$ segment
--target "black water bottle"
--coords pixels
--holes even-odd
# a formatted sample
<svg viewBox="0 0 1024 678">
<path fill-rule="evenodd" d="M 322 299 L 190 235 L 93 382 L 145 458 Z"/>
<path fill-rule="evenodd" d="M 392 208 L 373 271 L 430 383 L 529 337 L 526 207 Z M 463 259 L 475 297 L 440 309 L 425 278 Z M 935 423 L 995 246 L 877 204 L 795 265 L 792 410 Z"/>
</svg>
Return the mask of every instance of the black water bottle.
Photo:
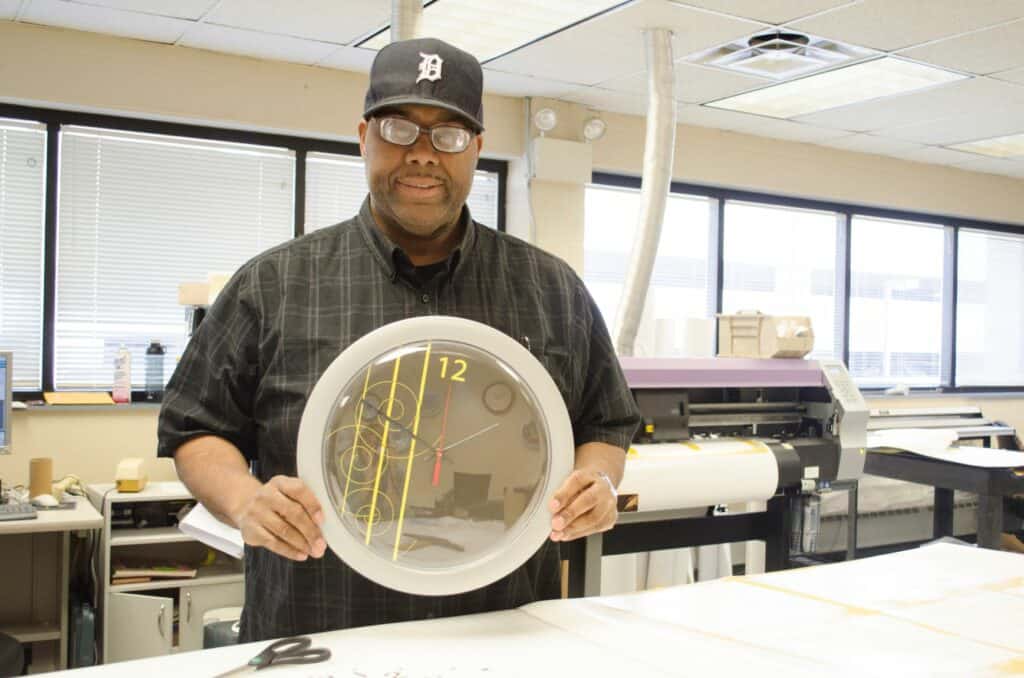
<svg viewBox="0 0 1024 678">
<path fill-rule="evenodd" d="M 164 359 L 165 351 L 159 340 L 153 339 L 146 350 L 145 359 L 145 402 L 161 402 L 164 389 Z"/>
</svg>

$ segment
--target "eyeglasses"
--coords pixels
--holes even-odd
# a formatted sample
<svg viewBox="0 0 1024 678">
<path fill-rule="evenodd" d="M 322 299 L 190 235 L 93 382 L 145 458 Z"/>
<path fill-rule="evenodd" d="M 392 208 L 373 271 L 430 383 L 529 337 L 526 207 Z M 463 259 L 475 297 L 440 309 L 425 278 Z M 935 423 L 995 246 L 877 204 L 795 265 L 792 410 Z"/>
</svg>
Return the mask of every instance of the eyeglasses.
<svg viewBox="0 0 1024 678">
<path fill-rule="evenodd" d="M 447 124 L 440 124 L 428 128 L 424 128 L 405 118 L 391 117 L 378 118 L 380 136 L 387 142 L 401 146 L 410 146 L 415 144 L 421 134 L 428 134 L 433 148 L 440 152 L 449 153 L 460 153 L 466 150 L 475 134 L 469 130 L 463 127 Z"/>
</svg>

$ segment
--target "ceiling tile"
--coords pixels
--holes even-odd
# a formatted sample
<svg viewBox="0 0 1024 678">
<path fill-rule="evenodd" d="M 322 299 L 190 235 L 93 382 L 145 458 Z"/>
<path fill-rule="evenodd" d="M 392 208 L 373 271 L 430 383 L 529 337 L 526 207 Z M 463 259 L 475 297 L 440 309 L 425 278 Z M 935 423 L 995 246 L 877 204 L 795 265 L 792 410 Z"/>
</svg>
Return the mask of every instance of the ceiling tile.
<svg viewBox="0 0 1024 678">
<path fill-rule="evenodd" d="M 673 0 L 679 3 L 713 10 L 734 16 L 772 24 L 782 24 L 838 7 L 850 4 L 857 0 Z"/>
<path fill-rule="evenodd" d="M 699 10 L 671 4 L 662 0 L 642 0 L 637 3 L 602 15 L 492 61 L 487 65 L 502 71 L 586 85 L 590 85 L 642 71 L 647 67 L 642 29 L 649 27 L 664 27 L 673 30 L 673 54 L 677 59 L 713 46 L 754 33 L 765 27 L 757 23 L 724 17 Z"/>
<path fill-rule="evenodd" d="M 1024 102 L 1007 102 L 995 109 L 879 130 L 878 135 L 933 145 L 947 145 L 1019 133 L 1024 132 Z"/>
<path fill-rule="evenodd" d="M 305 0 L 286 2 L 279 0 L 224 0 L 205 20 L 209 23 L 341 44 L 348 44 L 387 24 L 390 19 L 390 3 L 382 0 Z"/>
<path fill-rule="evenodd" d="M 0 0 L 0 20 L 13 20 L 16 16 L 21 4 L 21 0 Z"/>
<path fill-rule="evenodd" d="M 679 107 L 678 121 L 681 123 L 727 130 L 748 134 L 790 141 L 816 143 L 824 140 L 848 136 L 848 132 L 819 127 L 783 120 L 704 106 L 683 105 Z"/>
<path fill-rule="evenodd" d="M 856 152 L 885 155 L 893 155 L 905 153 L 914 150 L 924 148 L 921 144 L 867 134 L 855 134 L 834 139 L 822 141 L 820 145 Z"/>
<path fill-rule="evenodd" d="M 32 0 L 22 15 L 22 20 L 27 22 L 165 43 L 174 43 L 193 22 L 184 20 L 138 13 L 103 7 L 66 2 L 58 0 Z"/>
<path fill-rule="evenodd" d="M 259 58 L 305 64 L 318 63 L 337 49 L 337 45 L 281 35 L 277 35 L 207 24 L 194 24 L 182 37 L 179 44 L 184 46 Z"/>
<path fill-rule="evenodd" d="M 684 62 L 677 62 L 675 66 L 675 100 L 688 103 L 702 103 L 715 100 L 774 83 L 770 80 L 696 65 Z M 638 94 L 646 94 L 648 85 L 646 71 L 600 83 L 600 87 L 613 90 Z"/>
<path fill-rule="evenodd" d="M 634 115 L 646 116 L 647 102 L 645 97 L 641 95 L 621 93 L 594 87 L 580 87 L 560 97 L 562 100 L 582 104 L 599 111 L 612 112 Z"/>
<path fill-rule="evenodd" d="M 992 77 L 1006 81 L 1024 84 L 1024 68 L 1015 69 L 994 74 Z"/>
<path fill-rule="evenodd" d="M 557 99 L 580 88 L 576 85 L 568 83 L 511 73 L 507 73 L 488 68 L 484 68 L 484 88 L 486 92 L 507 96 L 532 96 L 552 98 Z"/>
<path fill-rule="evenodd" d="M 947 165 L 954 166 L 971 160 L 978 157 L 967 153 L 934 146 L 927 146 L 927 147 L 896 154 L 896 157 L 906 160 L 923 163 Z"/>
<path fill-rule="evenodd" d="M 105 7 L 161 16 L 197 20 L 203 16 L 210 8 L 216 5 L 216 0 L 72 0 L 81 4 Z"/>
<path fill-rule="evenodd" d="M 1011 176 L 1021 176 L 1022 171 L 1024 171 L 1024 161 L 1017 159 L 1009 159 L 982 157 L 975 159 L 956 165 L 956 168 L 979 172 Z"/>
<path fill-rule="evenodd" d="M 976 112 L 980 114 L 1003 105 L 1007 101 L 1024 101 L 1024 88 L 1015 84 L 979 77 L 954 82 L 920 91 L 897 96 L 885 97 L 802 116 L 796 119 L 813 124 L 861 132 L 878 130 Z"/>
<path fill-rule="evenodd" d="M 963 71 L 979 74 L 988 74 L 1024 66 L 1024 52 L 1019 48 L 1024 42 L 1024 21 L 1019 20 L 1007 24 L 936 42 L 902 51 L 901 55 L 917 60 Z"/>
<path fill-rule="evenodd" d="M 991 0 L 968 2 L 961 0 L 865 0 L 816 17 L 792 23 L 789 27 L 816 35 L 886 51 L 896 50 L 1024 17 L 1024 3 L 1019 0 Z"/>
<path fill-rule="evenodd" d="M 335 50 L 316 63 L 316 65 L 331 68 L 356 72 L 368 73 L 378 51 L 364 48 L 347 46 L 338 46 Z"/>
</svg>

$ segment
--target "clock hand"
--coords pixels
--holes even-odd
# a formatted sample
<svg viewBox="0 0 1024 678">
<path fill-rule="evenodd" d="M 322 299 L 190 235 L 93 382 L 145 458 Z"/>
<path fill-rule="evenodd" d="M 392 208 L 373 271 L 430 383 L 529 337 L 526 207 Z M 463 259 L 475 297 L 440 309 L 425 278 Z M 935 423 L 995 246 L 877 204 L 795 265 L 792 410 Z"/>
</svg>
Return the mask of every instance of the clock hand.
<svg viewBox="0 0 1024 678">
<path fill-rule="evenodd" d="M 449 381 L 446 397 L 438 446 L 436 449 L 436 458 L 433 473 L 432 484 L 435 488 L 439 485 L 439 481 L 444 444 L 444 440 L 452 390 L 454 382 Z"/>
<path fill-rule="evenodd" d="M 458 441 L 447 446 L 446 450 L 449 451 L 454 448 L 491 430 L 499 426 L 501 422 L 496 422 Z"/>
<path fill-rule="evenodd" d="M 397 420 L 388 416 L 378 407 L 373 403 L 365 399 L 361 399 L 360 403 L 375 416 L 379 416 L 394 426 L 401 429 L 410 435 L 411 437 L 427 447 L 427 449 L 434 449 L 434 445 L 413 433 L 412 430 Z"/>
</svg>

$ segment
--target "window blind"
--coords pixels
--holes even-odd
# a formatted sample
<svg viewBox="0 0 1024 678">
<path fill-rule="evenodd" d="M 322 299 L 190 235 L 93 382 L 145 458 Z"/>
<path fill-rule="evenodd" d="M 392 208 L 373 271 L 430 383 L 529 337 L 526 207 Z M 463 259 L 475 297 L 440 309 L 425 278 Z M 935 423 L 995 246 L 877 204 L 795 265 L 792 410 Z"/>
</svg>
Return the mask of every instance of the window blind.
<svg viewBox="0 0 1024 678">
<path fill-rule="evenodd" d="M 309 233 L 355 216 L 368 192 L 364 163 L 361 157 L 312 152 L 307 154 L 306 177 L 306 217 L 305 232 Z M 492 228 L 498 228 L 498 198 L 499 176 L 496 172 L 477 170 L 474 176 L 473 185 L 467 201 L 471 214 L 476 221 Z"/>
<path fill-rule="evenodd" d="M 122 343 L 132 352 L 132 387 L 142 388 L 145 378 L 145 348 L 153 338 L 165 346 L 164 373 L 168 378 L 187 340 L 183 308 L 176 303 L 179 283 L 206 280 L 210 273 L 231 273 L 249 258 L 293 236 L 295 158 L 288 149 L 71 126 L 62 128 L 59 200 L 55 343 L 55 387 L 59 389 L 110 389 L 113 377 L 113 358 Z"/>
<path fill-rule="evenodd" d="M 41 390 L 41 363 L 42 337 L 44 211 L 46 148 L 46 126 L 39 123 L 0 119 L 0 349 L 13 351 L 13 387 L 17 390 Z"/>
<path fill-rule="evenodd" d="M 957 386 L 1018 386 L 1024 383 L 1024 235 L 961 229 L 959 235 L 957 312 Z"/>
<path fill-rule="evenodd" d="M 814 335 L 814 347 L 809 357 L 817 359 L 841 356 L 835 295 L 835 268 L 838 224 L 837 213 L 727 201 L 724 218 L 724 272 L 723 309 L 726 314 L 757 310 L 769 315 L 794 315 L 810 317 Z"/>
<path fill-rule="evenodd" d="M 875 387 L 902 384 L 921 387 L 939 385 L 941 380 L 942 328 L 945 235 L 941 226 L 854 215 L 852 220 L 850 269 L 851 273 L 849 338 L 851 374 L 860 386 Z"/>
<path fill-rule="evenodd" d="M 704 197 L 670 194 L 667 200 L 664 220 L 650 285 L 636 338 L 635 355 L 675 355 L 684 347 L 687 318 L 709 318 L 714 312 L 708 286 L 708 248 L 713 201 Z M 607 327 L 612 330 L 618 312 L 636 231 L 640 202 L 640 190 L 591 184 L 585 187 L 584 220 L 584 281 L 600 310 Z"/>
</svg>

